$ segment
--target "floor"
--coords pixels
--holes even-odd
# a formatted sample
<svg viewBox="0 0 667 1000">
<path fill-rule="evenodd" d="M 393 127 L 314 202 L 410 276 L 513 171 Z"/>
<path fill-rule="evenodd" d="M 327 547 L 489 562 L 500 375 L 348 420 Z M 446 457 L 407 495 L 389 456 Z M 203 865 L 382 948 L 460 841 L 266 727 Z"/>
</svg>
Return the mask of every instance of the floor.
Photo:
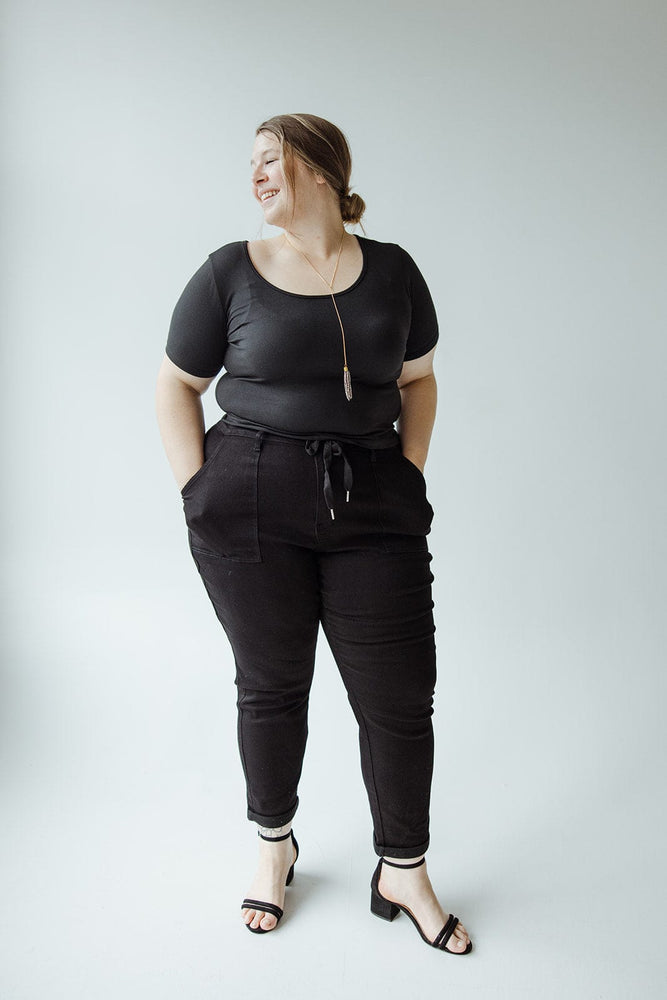
<svg viewBox="0 0 667 1000">
<path fill-rule="evenodd" d="M 538 685 L 521 666 L 536 655 L 492 665 L 476 646 L 466 653 L 445 622 L 438 633 L 441 662 L 436 720 L 437 760 L 429 870 L 445 906 L 461 916 L 474 939 L 474 952 L 461 960 L 426 948 L 405 916 L 387 924 L 369 913 L 369 880 L 376 862 L 357 758 L 355 726 L 326 643 L 321 640 L 311 710 L 311 732 L 295 828 L 302 849 L 280 929 L 264 937 L 249 934 L 240 922 L 240 901 L 249 886 L 256 849 L 253 827 L 244 818 L 244 790 L 236 752 L 232 660 L 196 581 L 168 563 L 160 588 L 134 575 L 83 591 L 63 578 L 37 608 L 14 593 L 4 688 L 4 817 L 0 831 L 4 871 L 1 1000 L 183 1000 L 209 1000 L 244 995 L 280 999 L 422 997 L 437 991 L 460 1000 L 487 998 L 657 998 L 665 995 L 664 907 L 664 809 L 659 761 L 664 738 L 658 706 L 645 703 L 640 717 L 628 686 L 603 704 L 580 671 L 546 685 L 555 672 L 544 648 Z"/>
</svg>

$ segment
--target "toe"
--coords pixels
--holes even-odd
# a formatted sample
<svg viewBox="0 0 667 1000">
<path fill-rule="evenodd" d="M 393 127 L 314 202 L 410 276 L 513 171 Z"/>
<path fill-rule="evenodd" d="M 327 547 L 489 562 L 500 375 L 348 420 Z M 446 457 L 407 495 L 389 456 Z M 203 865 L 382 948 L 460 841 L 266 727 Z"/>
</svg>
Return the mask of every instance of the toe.
<svg viewBox="0 0 667 1000">
<path fill-rule="evenodd" d="M 272 914 L 268 914 L 263 911 L 246 908 L 243 911 L 243 917 L 244 923 L 254 930 L 261 929 L 267 931 L 274 929 L 277 923 L 276 917 Z"/>
<path fill-rule="evenodd" d="M 458 924 L 447 946 L 451 950 L 458 952 L 465 951 L 469 943 L 469 939 L 465 926 Z"/>
</svg>

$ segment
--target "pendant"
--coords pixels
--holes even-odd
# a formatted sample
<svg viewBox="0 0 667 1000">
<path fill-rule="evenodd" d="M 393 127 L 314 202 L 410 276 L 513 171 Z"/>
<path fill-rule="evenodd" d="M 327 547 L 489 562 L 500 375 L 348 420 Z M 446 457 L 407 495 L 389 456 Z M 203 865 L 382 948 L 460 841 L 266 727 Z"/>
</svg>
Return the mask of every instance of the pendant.
<svg viewBox="0 0 667 1000">
<path fill-rule="evenodd" d="M 351 401 L 353 397 L 352 391 L 351 374 L 347 366 L 344 366 L 344 388 L 346 399 L 349 401 Z"/>
</svg>

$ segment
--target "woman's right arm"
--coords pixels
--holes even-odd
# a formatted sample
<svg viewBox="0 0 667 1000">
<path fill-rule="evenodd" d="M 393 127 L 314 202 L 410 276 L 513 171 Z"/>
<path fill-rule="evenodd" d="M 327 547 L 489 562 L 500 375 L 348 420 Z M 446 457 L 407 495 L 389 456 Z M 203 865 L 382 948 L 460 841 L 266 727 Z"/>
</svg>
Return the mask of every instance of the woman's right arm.
<svg viewBox="0 0 667 1000">
<path fill-rule="evenodd" d="M 166 454 L 179 489 L 183 487 L 204 463 L 204 436 L 205 430 L 201 395 L 207 390 L 213 379 L 195 377 L 177 367 L 166 355 L 158 375 L 156 395 L 156 409 L 159 428 Z"/>
</svg>

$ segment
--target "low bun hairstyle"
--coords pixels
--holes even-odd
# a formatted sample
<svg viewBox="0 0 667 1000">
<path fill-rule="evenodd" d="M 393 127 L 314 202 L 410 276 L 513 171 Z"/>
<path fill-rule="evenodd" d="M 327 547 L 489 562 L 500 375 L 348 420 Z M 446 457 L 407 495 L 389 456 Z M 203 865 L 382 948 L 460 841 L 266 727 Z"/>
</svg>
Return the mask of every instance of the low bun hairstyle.
<svg viewBox="0 0 667 1000">
<path fill-rule="evenodd" d="M 354 224 L 359 223 L 365 210 L 365 203 L 358 194 L 349 192 L 351 168 L 351 155 L 348 142 L 343 132 L 331 122 L 310 114 L 286 114 L 272 117 L 257 127 L 256 134 L 267 132 L 275 136 L 281 144 L 283 168 L 288 185 L 294 191 L 294 171 L 292 159 L 296 156 L 315 172 L 323 176 L 331 188 L 339 196 L 342 219 L 344 223 Z"/>
<path fill-rule="evenodd" d="M 359 223 L 365 211 L 365 202 L 357 193 L 348 194 L 342 195 L 340 199 L 341 211 L 343 222 L 353 224 Z"/>
</svg>

